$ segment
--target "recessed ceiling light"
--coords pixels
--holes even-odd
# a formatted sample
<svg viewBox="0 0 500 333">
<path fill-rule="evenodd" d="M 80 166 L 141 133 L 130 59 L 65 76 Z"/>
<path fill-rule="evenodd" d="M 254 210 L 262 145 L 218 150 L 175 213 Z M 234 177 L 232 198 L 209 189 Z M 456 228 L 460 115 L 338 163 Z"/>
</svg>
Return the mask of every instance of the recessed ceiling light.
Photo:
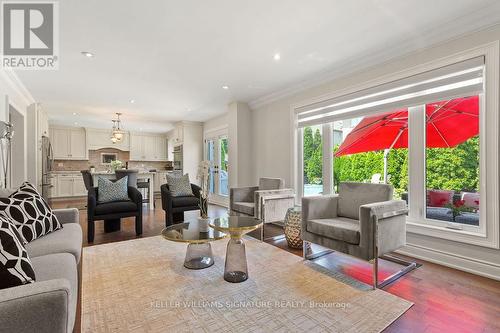
<svg viewBox="0 0 500 333">
<path fill-rule="evenodd" d="M 74 117 L 75 116 L 78 114 L 75 112 L 72 113 Z"/>
<path fill-rule="evenodd" d="M 74 122 L 74 125 L 78 125 L 78 122 Z"/>
<path fill-rule="evenodd" d="M 135 102 L 134 98 L 133 100 L 132 98 L 130 101 L 131 104 L 134 104 Z"/>
<path fill-rule="evenodd" d="M 84 51 L 83 51 L 80 53 L 86 57 L 90 58 L 94 57 L 94 54 L 90 52 Z"/>
<path fill-rule="evenodd" d="M 229 89 L 229 86 L 225 85 L 224 86 L 223 84 L 222 89 L 227 90 Z"/>
<path fill-rule="evenodd" d="M 280 57 L 280 53 L 276 53 L 275 55 L 274 53 L 273 59 L 276 61 L 280 60 L 281 56 Z"/>
</svg>

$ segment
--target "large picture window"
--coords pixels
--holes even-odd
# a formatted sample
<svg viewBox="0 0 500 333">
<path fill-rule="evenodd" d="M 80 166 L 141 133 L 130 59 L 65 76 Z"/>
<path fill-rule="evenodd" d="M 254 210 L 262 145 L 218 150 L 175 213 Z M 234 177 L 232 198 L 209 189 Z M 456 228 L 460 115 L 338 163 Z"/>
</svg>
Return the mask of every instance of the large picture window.
<svg viewBox="0 0 500 333">
<path fill-rule="evenodd" d="M 318 195 L 323 193 L 323 159 L 322 126 L 312 126 L 304 128 L 303 133 L 303 162 L 304 196 Z"/>
<path fill-rule="evenodd" d="M 407 109 L 398 110 L 333 122 L 334 139 L 333 150 L 334 161 L 333 166 L 334 188 L 336 192 L 339 183 L 347 181 L 379 183 L 386 183 L 394 186 L 394 198 L 408 200 L 408 135 L 407 131 L 408 123 Z"/>
<path fill-rule="evenodd" d="M 394 199 L 406 200 L 409 208 L 408 221 L 412 226 L 411 230 L 445 238 L 498 247 L 498 219 L 494 223 L 485 215 L 498 217 L 495 197 L 498 193 L 498 170 L 489 165 L 487 161 L 498 161 L 498 148 L 491 157 L 492 146 L 498 147 L 498 142 L 491 141 L 486 142 L 484 138 L 498 138 L 497 115 L 490 113 L 486 118 L 484 109 L 486 105 L 498 105 L 498 99 L 485 97 L 486 75 L 486 55 L 449 64 L 363 90 L 295 108 L 297 128 L 301 130 L 300 151 L 297 156 L 303 157 L 299 162 L 302 166 L 298 192 L 305 196 L 335 193 L 340 182 L 350 181 L 392 184 L 394 191 Z M 492 193 L 488 200 L 484 193 Z M 488 82 L 493 82 L 491 73 Z M 492 119 L 493 123 L 488 123 L 487 118 Z M 499 73 L 494 73 L 497 81 Z"/>
<path fill-rule="evenodd" d="M 480 110 L 479 95 L 442 101 L 434 103 L 430 103 L 425 106 L 426 138 L 426 218 L 466 225 L 479 226 L 479 208 L 480 198 L 479 183 L 480 169 L 479 138 L 479 116 Z"/>
</svg>

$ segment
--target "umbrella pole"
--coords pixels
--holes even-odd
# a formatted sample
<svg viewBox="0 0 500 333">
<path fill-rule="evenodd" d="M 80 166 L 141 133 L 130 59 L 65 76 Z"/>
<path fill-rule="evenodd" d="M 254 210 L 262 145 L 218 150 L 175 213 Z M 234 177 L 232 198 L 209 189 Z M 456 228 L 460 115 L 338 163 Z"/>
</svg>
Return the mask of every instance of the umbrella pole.
<svg viewBox="0 0 500 333">
<path fill-rule="evenodd" d="M 408 126 L 405 126 L 401 127 L 397 135 L 391 144 L 389 148 L 384 150 L 384 184 L 387 184 L 388 182 L 388 157 L 390 151 L 394 146 L 399 139 L 402 134 L 407 127 Z"/>
<path fill-rule="evenodd" d="M 387 184 L 388 171 L 388 155 L 390 151 L 390 149 L 385 149 L 384 152 L 384 180 L 384 184 Z"/>
</svg>

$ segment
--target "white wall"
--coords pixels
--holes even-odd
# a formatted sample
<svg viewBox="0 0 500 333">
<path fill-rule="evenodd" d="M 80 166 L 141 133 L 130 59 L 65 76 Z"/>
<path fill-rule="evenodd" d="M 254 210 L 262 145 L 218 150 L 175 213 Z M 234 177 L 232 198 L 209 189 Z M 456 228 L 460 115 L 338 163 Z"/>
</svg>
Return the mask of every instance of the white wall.
<svg viewBox="0 0 500 333">
<path fill-rule="evenodd" d="M 322 95 L 344 89 L 393 73 L 478 46 L 495 41 L 500 39 L 500 25 L 483 31 L 447 42 L 371 68 L 303 91 L 292 96 L 286 97 L 263 106 L 254 106 L 252 114 L 254 146 L 253 151 L 253 166 L 255 182 L 261 176 L 283 177 L 289 185 L 292 180 L 291 170 L 292 162 L 292 142 L 291 138 L 292 128 L 290 113 L 291 106 L 296 103 L 303 102 Z M 410 246 L 405 249 L 409 253 L 435 262 L 444 264 L 487 276 L 500 279 L 500 250 L 480 247 L 409 233 L 407 242 Z"/>
<path fill-rule="evenodd" d="M 22 172 L 26 180 L 27 168 L 26 157 L 27 147 L 26 149 L 27 139 L 26 135 L 27 131 L 26 116 L 26 112 L 29 105 L 35 102 L 30 93 L 19 79 L 16 74 L 12 71 L 0 69 L 0 120 L 4 121 L 8 120 L 9 106 L 10 104 L 24 117 L 24 123 L 23 125 L 24 129 L 22 132 L 24 142 L 22 151 L 13 152 L 17 157 L 21 154 L 22 166 Z M 2 185 L 3 183 L 3 172 L 0 171 L 0 179 Z"/>
<path fill-rule="evenodd" d="M 209 132 L 223 129 L 228 127 L 228 112 L 225 112 L 225 113 L 219 116 L 213 118 L 203 123 L 203 133 L 205 134 Z"/>
<path fill-rule="evenodd" d="M 10 175 L 10 182 L 9 186 L 15 188 L 21 185 L 25 181 L 27 180 L 27 149 L 25 137 L 26 117 L 11 105 L 9 107 L 9 122 L 13 124 L 14 136 L 11 141 Z"/>
</svg>

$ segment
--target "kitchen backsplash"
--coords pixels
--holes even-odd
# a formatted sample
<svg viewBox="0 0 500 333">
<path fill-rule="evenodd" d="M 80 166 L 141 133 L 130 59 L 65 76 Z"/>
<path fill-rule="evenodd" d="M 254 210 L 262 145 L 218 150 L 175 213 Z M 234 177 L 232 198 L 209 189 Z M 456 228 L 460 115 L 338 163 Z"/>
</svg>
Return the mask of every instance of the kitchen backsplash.
<svg viewBox="0 0 500 333">
<path fill-rule="evenodd" d="M 101 153 L 117 153 L 117 158 L 124 163 L 128 161 L 130 169 L 136 169 L 149 170 L 151 169 L 164 170 L 167 164 L 167 162 L 129 161 L 130 157 L 129 152 L 123 151 L 117 149 L 105 148 L 107 149 L 89 150 L 89 160 L 53 160 L 53 170 L 58 171 L 76 171 L 89 169 L 93 165 L 96 169 L 96 171 L 103 171 L 108 170 L 109 166 L 101 164 Z"/>
</svg>

